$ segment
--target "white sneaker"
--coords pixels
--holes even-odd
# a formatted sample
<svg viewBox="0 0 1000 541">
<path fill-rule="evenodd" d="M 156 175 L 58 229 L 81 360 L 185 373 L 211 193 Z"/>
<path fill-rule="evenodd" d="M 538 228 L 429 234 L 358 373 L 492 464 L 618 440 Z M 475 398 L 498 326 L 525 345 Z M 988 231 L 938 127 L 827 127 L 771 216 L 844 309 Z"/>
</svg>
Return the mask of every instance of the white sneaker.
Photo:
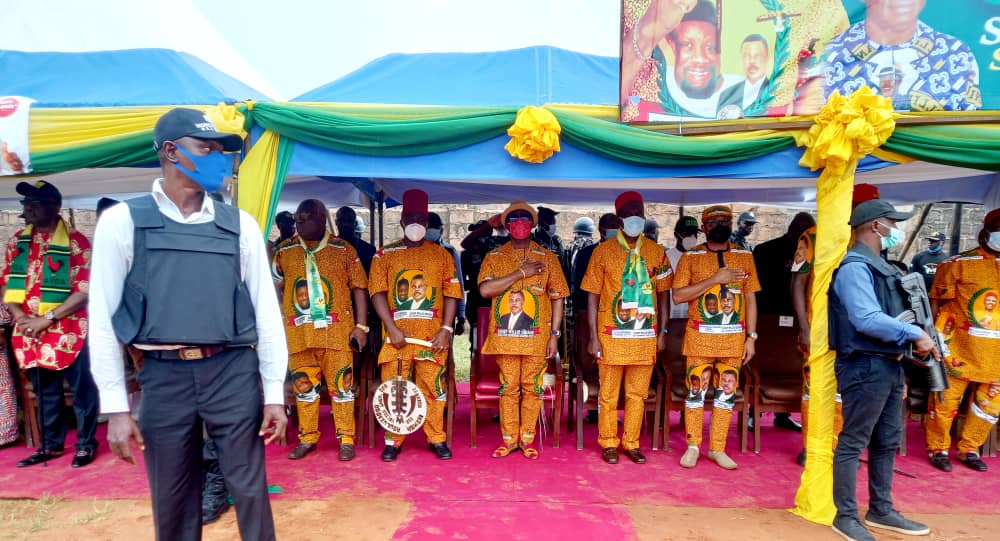
<svg viewBox="0 0 1000 541">
<path fill-rule="evenodd" d="M 708 451 L 708 458 L 716 463 L 724 469 L 732 470 L 737 468 L 737 464 L 723 451 Z"/>
<path fill-rule="evenodd" d="M 681 466 L 687 468 L 692 468 L 696 465 L 700 455 L 700 452 L 698 447 L 689 446 L 681 458 L 680 463 Z"/>
</svg>

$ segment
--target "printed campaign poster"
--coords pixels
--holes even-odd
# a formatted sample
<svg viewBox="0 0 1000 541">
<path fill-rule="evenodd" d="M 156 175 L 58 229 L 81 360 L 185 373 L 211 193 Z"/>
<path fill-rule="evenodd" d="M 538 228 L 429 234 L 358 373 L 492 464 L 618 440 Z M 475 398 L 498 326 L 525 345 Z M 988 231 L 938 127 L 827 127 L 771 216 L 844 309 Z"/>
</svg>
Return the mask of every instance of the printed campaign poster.
<svg viewBox="0 0 1000 541">
<path fill-rule="evenodd" d="M 716 120 L 815 114 L 835 90 L 845 96 L 864 86 L 890 99 L 898 112 L 1000 110 L 1000 0 L 956 0 L 929 2 L 925 0 L 623 0 L 620 99 L 622 122 L 648 122 L 690 120 Z"/>
<path fill-rule="evenodd" d="M 14 96 L 0 97 L 0 176 L 25 174 L 31 172 L 29 148 L 29 115 L 30 105 L 35 101 L 29 98 Z"/>
</svg>

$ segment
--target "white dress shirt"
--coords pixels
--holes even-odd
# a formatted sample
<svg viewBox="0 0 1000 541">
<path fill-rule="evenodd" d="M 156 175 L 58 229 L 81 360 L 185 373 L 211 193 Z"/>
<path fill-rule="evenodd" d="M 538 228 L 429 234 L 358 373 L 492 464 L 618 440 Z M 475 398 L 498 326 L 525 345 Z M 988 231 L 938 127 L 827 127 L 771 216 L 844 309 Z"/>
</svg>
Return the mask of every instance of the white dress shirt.
<svg viewBox="0 0 1000 541">
<path fill-rule="evenodd" d="M 102 413 L 128 412 L 129 408 L 127 397 L 122 350 L 112 327 L 112 316 L 120 305 L 126 277 L 133 263 L 134 226 L 127 204 L 117 204 L 103 213 L 96 227 L 92 251 L 89 305 L 91 371 L 99 391 Z M 255 310 L 258 341 L 256 348 L 259 359 L 259 370 L 263 385 L 265 404 L 284 404 L 284 385 L 288 357 L 281 312 L 271 278 L 265 243 L 257 222 L 248 214 L 240 209 L 240 260 L 241 274 L 248 287 Z M 211 222 L 215 219 L 213 198 L 205 197 L 201 210 L 184 217 L 180 210 L 166 195 L 162 187 L 162 178 L 153 182 L 152 194 L 160 211 L 165 218 L 184 224 L 199 224 Z M 183 291 L 178 290 L 178 295 L 183 297 Z"/>
</svg>

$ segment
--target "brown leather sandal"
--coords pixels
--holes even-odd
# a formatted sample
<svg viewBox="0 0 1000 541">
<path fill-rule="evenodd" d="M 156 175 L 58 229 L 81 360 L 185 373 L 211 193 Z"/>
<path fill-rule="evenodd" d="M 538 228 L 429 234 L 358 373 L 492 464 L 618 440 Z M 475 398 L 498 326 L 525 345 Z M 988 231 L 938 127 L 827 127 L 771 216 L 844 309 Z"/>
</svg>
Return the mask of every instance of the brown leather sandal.
<svg viewBox="0 0 1000 541">
<path fill-rule="evenodd" d="M 518 449 L 518 446 L 513 446 L 501 445 L 494 450 L 492 454 L 492 458 L 502 458 L 508 456 L 512 452 Z"/>
</svg>

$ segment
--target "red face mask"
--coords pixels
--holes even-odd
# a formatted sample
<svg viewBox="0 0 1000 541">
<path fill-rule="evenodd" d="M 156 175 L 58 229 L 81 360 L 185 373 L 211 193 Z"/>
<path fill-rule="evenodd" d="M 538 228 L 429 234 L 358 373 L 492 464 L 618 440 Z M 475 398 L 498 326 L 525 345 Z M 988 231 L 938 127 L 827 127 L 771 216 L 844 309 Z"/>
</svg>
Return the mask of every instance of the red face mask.
<svg viewBox="0 0 1000 541">
<path fill-rule="evenodd" d="M 520 221 L 513 221 L 507 224 L 508 229 L 512 238 L 518 240 L 523 240 L 529 238 L 532 227 L 532 223 L 529 221 L 518 220 Z"/>
</svg>

